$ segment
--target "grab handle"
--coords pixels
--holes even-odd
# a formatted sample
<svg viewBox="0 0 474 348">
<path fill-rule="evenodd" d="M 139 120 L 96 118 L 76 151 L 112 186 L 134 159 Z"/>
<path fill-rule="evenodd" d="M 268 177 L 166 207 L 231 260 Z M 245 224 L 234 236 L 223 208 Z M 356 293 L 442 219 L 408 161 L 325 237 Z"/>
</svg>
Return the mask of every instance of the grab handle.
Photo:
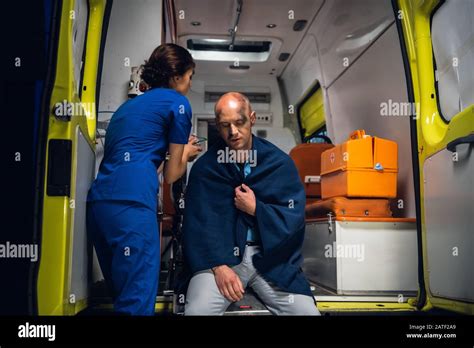
<svg viewBox="0 0 474 348">
<path fill-rule="evenodd" d="M 474 143 L 474 133 L 463 137 L 460 137 L 452 141 L 447 144 L 447 150 L 449 150 L 451 152 L 456 152 L 456 149 L 457 145 L 469 143 Z"/>
</svg>

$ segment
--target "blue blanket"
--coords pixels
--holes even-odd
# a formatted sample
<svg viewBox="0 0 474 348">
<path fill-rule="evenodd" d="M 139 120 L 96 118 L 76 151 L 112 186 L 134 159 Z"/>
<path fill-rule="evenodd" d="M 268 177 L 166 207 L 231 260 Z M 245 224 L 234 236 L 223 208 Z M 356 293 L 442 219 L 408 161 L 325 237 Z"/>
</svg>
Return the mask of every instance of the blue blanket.
<svg viewBox="0 0 474 348">
<path fill-rule="evenodd" d="M 253 135 L 253 148 L 256 154 L 256 165 L 247 177 L 232 163 L 219 163 L 219 159 L 226 147 L 225 142 L 220 138 L 192 167 L 185 197 L 185 209 L 183 227 L 183 249 L 186 265 L 191 274 L 223 264 L 234 266 L 241 262 L 245 246 L 248 227 L 255 228 L 261 237 L 262 251 L 253 257 L 254 266 L 261 273 L 263 277 L 285 291 L 300 294 L 311 295 L 310 287 L 301 269 L 302 258 L 301 249 L 304 237 L 305 221 L 305 193 L 296 168 L 291 158 L 271 143 Z M 257 200 L 255 217 L 236 209 L 234 202 L 234 189 L 242 183 L 248 185 L 254 192 Z"/>
</svg>

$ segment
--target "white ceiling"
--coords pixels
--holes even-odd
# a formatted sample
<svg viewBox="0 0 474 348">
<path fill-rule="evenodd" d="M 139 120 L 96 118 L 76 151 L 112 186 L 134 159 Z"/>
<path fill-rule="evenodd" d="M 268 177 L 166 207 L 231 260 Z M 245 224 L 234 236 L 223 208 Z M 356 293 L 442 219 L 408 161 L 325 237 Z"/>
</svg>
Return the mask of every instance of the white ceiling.
<svg viewBox="0 0 474 348">
<path fill-rule="evenodd" d="M 322 4 L 324 0 L 243 0 L 243 4 L 236 39 L 239 40 L 266 39 L 273 42 L 271 55 L 266 62 L 256 63 L 242 63 L 250 66 L 250 70 L 242 71 L 234 71 L 228 68 L 233 62 L 219 62 L 197 61 L 196 74 L 225 74 L 241 76 L 247 74 L 271 74 L 279 76 L 291 57 L 285 62 L 280 62 L 277 57 L 284 52 L 291 53 L 295 51 Z M 178 43 L 186 48 L 186 39 L 190 36 L 198 36 L 202 38 L 221 38 L 230 37 L 229 31 L 235 21 L 237 0 L 175 0 Z M 298 20 L 308 20 L 305 30 L 297 32 L 293 31 L 293 25 Z M 191 26 L 192 21 L 199 21 L 201 26 Z M 267 24 L 277 24 L 273 29 L 267 28 Z M 294 12 L 294 20 L 288 17 Z"/>
</svg>

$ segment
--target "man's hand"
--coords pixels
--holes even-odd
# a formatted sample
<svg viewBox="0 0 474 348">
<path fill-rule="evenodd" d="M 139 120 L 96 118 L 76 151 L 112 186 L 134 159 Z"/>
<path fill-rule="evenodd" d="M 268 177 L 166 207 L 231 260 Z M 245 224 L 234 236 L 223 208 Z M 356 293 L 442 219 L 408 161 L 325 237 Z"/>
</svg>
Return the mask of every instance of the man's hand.
<svg viewBox="0 0 474 348">
<path fill-rule="evenodd" d="M 221 294 L 231 302 L 235 302 L 241 300 L 243 296 L 244 291 L 243 286 L 239 277 L 231 268 L 226 265 L 222 265 L 213 268 L 212 270 L 214 273 L 217 286 Z"/>
<path fill-rule="evenodd" d="M 235 196 L 234 201 L 236 208 L 242 211 L 247 213 L 252 216 L 255 216 L 256 206 L 256 198 L 254 193 L 247 185 L 243 184 L 242 185 L 235 188 Z M 240 191 L 242 186 L 245 192 Z"/>
</svg>

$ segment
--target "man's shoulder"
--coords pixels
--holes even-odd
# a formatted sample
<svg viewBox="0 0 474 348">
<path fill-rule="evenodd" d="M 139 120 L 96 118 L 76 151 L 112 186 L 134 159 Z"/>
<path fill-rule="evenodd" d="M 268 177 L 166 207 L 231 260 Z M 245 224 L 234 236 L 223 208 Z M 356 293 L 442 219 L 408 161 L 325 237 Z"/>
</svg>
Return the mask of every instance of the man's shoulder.
<svg viewBox="0 0 474 348">
<path fill-rule="evenodd" d="M 215 157 L 216 157 L 214 152 L 214 155 L 213 152 L 208 150 L 203 154 L 192 164 L 191 173 L 192 174 L 202 173 L 211 168 L 210 164 L 216 162 Z"/>
<path fill-rule="evenodd" d="M 258 142 L 257 149 L 257 156 L 258 154 L 259 149 L 267 156 L 272 157 L 272 160 L 278 160 L 283 162 L 287 164 L 289 160 L 292 163 L 291 157 L 274 144 L 267 140 L 256 136 L 254 136 L 257 142 Z"/>
</svg>

